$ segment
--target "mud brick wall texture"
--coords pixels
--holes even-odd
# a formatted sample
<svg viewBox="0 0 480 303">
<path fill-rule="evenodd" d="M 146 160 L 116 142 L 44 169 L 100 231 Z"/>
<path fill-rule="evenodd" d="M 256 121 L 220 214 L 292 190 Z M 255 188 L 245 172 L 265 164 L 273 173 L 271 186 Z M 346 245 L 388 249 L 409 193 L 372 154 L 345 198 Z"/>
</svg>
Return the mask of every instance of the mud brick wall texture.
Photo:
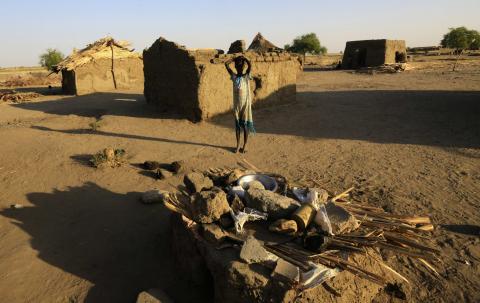
<svg viewBox="0 0 480 303">
<path fill-rule="evenodd" d="M 191 50 L 160 37 L 151 47 L 145 50 L 143 54 L 145 83 L 144 94 L 148 103 L 154 104 L 164 111 L 176 112 L 193 121 L 206 120 L 220 114 L 226 113 L 232 110 L 232 83 L 223 63 L 236 55 L 230 54 L 222 54 L 217 50 L 211 49 Z M 295 101 L 297 75 L 301 68 L 301 63 L 297 57 L 283 52 L 277 52 L 261 53 L 248 51 L 242 54 L 252 62 L 252 78 L 251 87 L 254 105 L 267 104 L 271 102 L 279 102 L 283 103 Z"/>
</svg>

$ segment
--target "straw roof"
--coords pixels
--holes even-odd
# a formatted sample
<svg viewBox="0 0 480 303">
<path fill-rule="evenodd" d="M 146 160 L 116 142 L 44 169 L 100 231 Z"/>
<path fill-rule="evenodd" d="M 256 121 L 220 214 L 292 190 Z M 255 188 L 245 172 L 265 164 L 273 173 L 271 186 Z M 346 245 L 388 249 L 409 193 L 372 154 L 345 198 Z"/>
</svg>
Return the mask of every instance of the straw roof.
<svg viewBox="0 0 480 303">
<path fill-rule="evenodd" d="M 262 33 L 257 33 L 257 34 L 254 38 L 248 49 L 249 51 L 264 52 L 268 52 L 278 50 L 282 50 L 266 39 L 260 34 Z"/>
<path fill-rule="evenodd" d="M 115 40 L 111 37 L 105 37 L 94 42 L 83 49 L 78 51 L 75 51 L 69 56 L 57 65 L 56 65 L 55 69 L 57 72 L 63 70 L 73 70 L 80 66 L 87 64 L 96 60 L 108 58 L 108 59 L 112 59 L 112 49 L 113 51 L 113 59 L 130 58 L 141 58 L 140 54 L 135 52 L 130 48 L 130 44 L 128 41 L 120 40 Z"/>
</svg>

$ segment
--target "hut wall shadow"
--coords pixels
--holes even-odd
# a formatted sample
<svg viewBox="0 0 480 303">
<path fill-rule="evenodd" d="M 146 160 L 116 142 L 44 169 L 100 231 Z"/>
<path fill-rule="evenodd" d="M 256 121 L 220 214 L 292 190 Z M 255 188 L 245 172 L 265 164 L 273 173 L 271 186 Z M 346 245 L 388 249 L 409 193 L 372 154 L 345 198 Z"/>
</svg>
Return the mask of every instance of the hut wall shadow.
<svg viewBox="0 0 480 303">
<path fill-rule="evenodd" d="M 172 119 L 179 118 L 178 114 L 162 112 L 154 105 L 147 104 L 142 93 L 119 92 L 99 93 L 101 92 L 80 96 L 65 96 L 62 99 L 14 104 L 10 105 L 18 108 L 43 112 L 48 114 L 63 115 L 75 115 L 85 117 L 91 117 L 98 118 L 103 115 L 125 116 L 130 117 L 153 118 Z"/>
<path fill-rule="evenodd" d="M 295 100 L 284 105 L 271 102 L 262 102 L 260 108 L 254 109 L 254 121 L 257 132 L 262 133 L 300 136 L 314 139 L 318 138 L 359 140 L 377 143 L 385 143 L 408 144 L 464 148 L 480 148 L 480 91 L 396 91 L 363 90 L 353 91 L 298 92 Z M 216 124 L 226 127 L 232 127 L 233 121 L 231 115 L 224 115 L 211 120 Z M 271 96 L 271 100 L 275 100 L 275 96 Z"/>
<path fill-rule="evenodd" d="M 141 291 L 161 285 L 167 293 L 178 301 L 185 302 L 198 299 L 193 297 L 195 292 L 182 292 L 181 279 L 175 275 L 175 269 L 172 264 L 172 255 L 170 247 L 169 218 L 170 212 L 160 205 L 144 205 L 138 202 L 140 194 L 135 192 L 124 194 L 115 193 L 92 183 L 86 183 L 82 186 L 69 188 L 65 190 L 56 190 L 51 193 L 32 192 L 26 196 L 33 206 L 20 209 L 5 209 L 0 211 L 0 215 L 9 218 L 12 222 L 31 236 L 31 247 L 37 251 L 40 259 L 60 269 L 87 280 L 94 284 L 88 294 L 85 302 L 134 302 L 137 294 Z"/>
</svg>

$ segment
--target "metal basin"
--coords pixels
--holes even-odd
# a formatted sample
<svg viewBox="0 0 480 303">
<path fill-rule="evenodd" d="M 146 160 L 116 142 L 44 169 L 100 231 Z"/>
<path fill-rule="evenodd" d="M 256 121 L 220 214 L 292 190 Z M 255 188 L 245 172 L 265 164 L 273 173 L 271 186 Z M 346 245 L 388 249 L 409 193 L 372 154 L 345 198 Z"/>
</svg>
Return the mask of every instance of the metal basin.
<svg viewBox="0 0 480 303">
<path fill-rule="evenodd" d="M 275 179 L 267 175 L 259 174 L 252 174 L 248 175 L 245 175 L 240 178 L 237 182 L 237 184 L 247 191 L 248 187 L 248 184 L 253 181 L 259 181 L 265 188 L 267 190 L 275 192 L 278 188 L 278 185 Z"/>
</svg>

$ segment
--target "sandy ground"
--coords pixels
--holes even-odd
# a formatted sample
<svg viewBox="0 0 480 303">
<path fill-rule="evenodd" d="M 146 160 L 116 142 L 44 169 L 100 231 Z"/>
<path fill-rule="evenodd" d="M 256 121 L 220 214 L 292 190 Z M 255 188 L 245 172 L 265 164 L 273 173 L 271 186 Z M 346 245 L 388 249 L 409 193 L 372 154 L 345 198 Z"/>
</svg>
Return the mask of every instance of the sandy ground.
<svg viewBox="0 0 480 303">
<path fill-rule="evenodd" d="M 254 110 L 258 134 L 252 139 L 246 156 L 231 153 L 234 137 L 231 116 L 220 117 L 211 122 L 195 124 L 163 114 L 153 114 L 140 93 L 102 93 L 82 97 L 48 96 L 29 103 L 0 105 L 0 302 L 134 302 L 138 292 L 159 285 L 178 302 L 200 301 L 205 298 L 200 291 L 183 284 L 171 261 L 167 211 L 161 205 L 145 206 L 137 201 L 141 193 L 154 188 L 173 190 L 180 180 L 174 178 L 159 182 L 137 165 L 146 160 L 170 161 L 185 160 L 189 168 L 236 166 L 245 158 L 263 170 L 283 174 L 292 180 L 315 180 L 334 193 L 355 185 L 357 198 L 399 213 L 430 214 L 437 227 L 434 233 L 437 244 L 441 247 L 444 264 L 439 266 L 440 279 L 422 265 L 403 257 L 385 256 L 391 265 L 411 280 L 411 285 L 402 285 L 409 302 L 478 302 L 480 297 L 480 69 L 477 64 L 464 64 L 453 74 L 448 67 L 432 69 L 422 67 L 399 74 L 364 75 L 343 71 L 322 71 L 311 67 L 301 75 L 296 103 Z M 107 146 L 123 148 L 127 151 L 129 164 L 116 169 L 94 169 L 88 165 L 88 156 Z M 101 126 L 93 132 L 89 124 L 96 121 Z M 377 302 L 387 302 L 390 298 L 380 295 Z M 20 204 L 24 208 L 12 209 L 10 204 Z"/>
</svg>

